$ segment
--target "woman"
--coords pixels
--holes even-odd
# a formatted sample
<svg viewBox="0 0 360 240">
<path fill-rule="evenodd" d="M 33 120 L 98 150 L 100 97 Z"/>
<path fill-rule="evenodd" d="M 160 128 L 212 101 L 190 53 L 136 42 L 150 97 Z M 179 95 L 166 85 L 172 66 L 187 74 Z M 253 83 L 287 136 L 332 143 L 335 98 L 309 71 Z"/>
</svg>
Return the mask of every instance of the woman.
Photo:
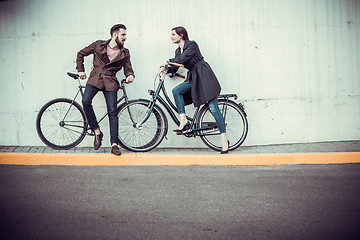
<svg viewBox="0 0 360 240">
<path fill-rule="evenodd" d="M 214 73 L 208 63 L 204 61 L 204 59 L 196 42 L 189 40 L 188 33 L 184 27 L 176 27 L 171 30 L 171 39 L 173 43 L 179 45 L 175 52 L 175 58 L 169 60 L 170 62 L 179 63 L 189 70 L 185 81 L 177 86 L 172 91 L 177 109 L 180 117 L 180 122 L 179 129 L 173 131 L 181 134 L 181 133 L 189 124 L 186 119 L 185 108 L 185 104 L 194 103 L 194 106 L 196 107 L 208 102 L 210 110 L 216 121 L 221 134 L 222 149 L 221 154 L 229 153 L 229 143 L 227 139 L 225 123 L 222 115 L 219 109 L 217 97 L 220 93 L 221 89 L 220 85 Z M 175 73 L 179 68 L 175 66 L 170 66 L 167 73 Z M 164 71 L 164 66 L 160 66 L 159 74 Z"/>
</svg>

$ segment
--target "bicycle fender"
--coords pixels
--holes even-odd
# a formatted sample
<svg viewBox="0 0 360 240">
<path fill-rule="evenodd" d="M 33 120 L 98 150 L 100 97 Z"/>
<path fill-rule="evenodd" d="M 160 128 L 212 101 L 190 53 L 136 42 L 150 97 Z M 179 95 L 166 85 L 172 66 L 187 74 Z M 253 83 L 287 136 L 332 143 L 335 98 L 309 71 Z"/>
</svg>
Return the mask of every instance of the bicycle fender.
<svg viewBox="0 0 360 240">
<path fill-rule="evenodd" d="M 120 104 L 117 108 L 117 110 L 118 110 L 124 106 L 125 105 L 132 102 L 138 101 L 141 100 L 139 101 L 144 101 L 150 103 L 150 100 L 146 99 L 138 98 L 140 99 L 132 99 L 127 102 L 124 102 Z M 155 106 L 159 108 L 161 109 L 159 110 L 163 110 L 159 107 L 160 106 L 155 103 Z"/>
<path fill-rule="evenodd" d="M 154 103 L 154 107 L 159 111 L 160 111 L 162 115 L 163 115 L 165 119 L 163 120 L 167 123 L 165 124 L 168 125 L 168 122 L 167 117 L 165 113 L 161 107 L 156 103 Z M 139 100 L 144 101 L 149 103 L 150 105 L 151 101 L 147 99 L 138 98 L 140 99 L 136 99 Z M 166 137 L 168 132 L 168 128 L 166 127 L 165 133 L 164 135 L 166 139 Z"/>
<path fill-rule="evenodd" d="M 79 104 L 81 106 L 80 104 L 73 99 L 67 98 L 56 98 L 51 100 L 50 100 L 44 104 L 41 108 L 42 108 L 47 105 L 53 102 L 58 101 L 72 101 L 76 104 Z"/>
<path fill-rule="evenodd" d="M 148 99 L 130 99 L 132 100 L 128 100 L 128 102 L 124 102 L 120 104 L 117 108 L 117 112 L 118 111 L 125 105 L 129 103 L 141 100 L 143 101 L 150 102 Z"/>
<path fill-rule="evenodd" d="M 228 100 L 223 99 L 219 99 L 218 102 L 230 102 L 234 104 L 235 105 L 239 106 L 242 111 L 245 115 L 246 116 L 247 116 L 246 111 L 245 113 L 244 107 L 242 103 L 237 103 L 234 101 L 228 99 Z M 205 108 L 209 107 L 207 106 L 209 105 L 205 104 L 201 107 L 200 112 L 200 113 L 205 110 Z"/>
<path fill-rule="evenodd" d="M 238 103 L 238 105 L 244 113 L 245 115 L 246 117 L 247 115 L 246 111 L 245 113 L 244 104 L 242 103 Z"/>
<path fill-rule="evenodd" d="M 164 115 L 165 116 L 166 116 L 164 112 L 160 106 L 156 103 L 153 105 L 158 108 L 157 109 L 161 111 Z M 147 99 L 144 99 L 140 98 L 136 100 L 138 100 L 145 101 L 149 103 L 149 105 L 151 101 Z"/>
<path fill-rule="evenodd" d="M 140 98 L 138 99 L 134 99 L 130 100 L 127 102 L 123 103 L 117 107 L 117 111 L 119 112 L 122 107 L 127 104 L 132 102 L 139 101 L 143 101 L 148 103 L 149 105 L 151 102 L 151 101 L 147 99 L 144 99 Z M 165 113 L 161 107 L 157 104 L 155 102 L 154 106 L 156 109 L 157 110 L 161 112 L 161 113 L 164 117 L 166 122 L 167 122 L 167 118 Z M 167 135 L 167 131 L 166 129 L 165 136 Z"/>
<path fill-rule="evenodd" d="M 246 117 L 247 115 L 245 111 L 243 103 L 236 103 L 235 101 L 229 100 L 219 100 L 219 102 L 223 102 L 227 101 L 239 106 L 241 110 L 242 110 L 245 115 Z"/>
</svg>

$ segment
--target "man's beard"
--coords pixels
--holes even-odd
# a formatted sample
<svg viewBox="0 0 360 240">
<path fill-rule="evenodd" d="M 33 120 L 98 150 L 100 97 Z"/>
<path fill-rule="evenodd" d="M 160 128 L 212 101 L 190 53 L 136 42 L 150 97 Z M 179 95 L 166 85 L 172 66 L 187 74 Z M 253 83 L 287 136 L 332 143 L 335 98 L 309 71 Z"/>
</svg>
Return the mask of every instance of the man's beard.
<svg viewBox="0 0 360 240">
<path fill-rule="evenodd" d="M 115 40 L 117 44 L 119 47 L 120 48 L 124 47 L 123 46 L 123 45 L 119 40 L 117 37 L 116 40 Z"/>
</svg>

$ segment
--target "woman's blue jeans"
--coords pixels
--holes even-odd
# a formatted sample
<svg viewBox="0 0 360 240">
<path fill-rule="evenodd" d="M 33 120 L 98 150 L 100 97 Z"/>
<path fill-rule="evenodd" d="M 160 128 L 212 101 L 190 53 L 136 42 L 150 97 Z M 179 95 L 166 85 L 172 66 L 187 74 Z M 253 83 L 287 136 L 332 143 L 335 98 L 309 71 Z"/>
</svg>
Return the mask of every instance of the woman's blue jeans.
<svg viewBox="0 0 360 240">
<path fill-rule="evenodd" d="M 117 104 L 117 91 L 110 91 L 102 90 L 106 101 L 109 121 L 110 131 L 110 137 L 111 143 L 119 143 L 118 132 L 118 127 Z M 89 125 L 92 130 L 99 128 L 99 126 L 92 105 L 92 101 L 96 94 L 101 90 L 87 83 L 85 90 L 82 101 L 83 106 L 85 114 L 87 118 Z"/>
<path fill-rule="evenodd" d="M 185 113 L 185 104 L 184 97 L 181 95 L 191 92 L 191 82 L 187 83 L 188 82 L 184 82 L 174 87 L 172 91 L 177 109 L 179 114 Z M 224 119 L 220 111 L 218 104 L 218 100 L 219 99 L 215 98 L 208 102 L 209 107 L 210 111 L 214 117 L 220 132 L 221 133 L 226 133 L 226 128 L 225 124 Z"/>
</svg>

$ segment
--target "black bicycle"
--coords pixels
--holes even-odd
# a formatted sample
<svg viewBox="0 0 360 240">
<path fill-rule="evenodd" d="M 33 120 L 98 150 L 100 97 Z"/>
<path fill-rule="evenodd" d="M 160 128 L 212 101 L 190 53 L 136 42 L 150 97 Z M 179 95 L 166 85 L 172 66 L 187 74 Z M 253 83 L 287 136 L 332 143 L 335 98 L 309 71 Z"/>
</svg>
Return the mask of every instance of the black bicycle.
<svg viewBox="0 0 360 240">
<path fill-rule="evenodd" d="M 86 87 L 81 84 L 78 74 L 70 73 L 66 74 L 75 80 L 78 80 L 78 91 L 73 99 L 63 98 L 58 98 L 50 101 L 42 107 L 37 116 L 36 125 L 37 132 L 41 140 L 48 146 L 57 150 L 65 150 L 70 149 L 76 146 L 84 139 L 86 135 L 94 135 L 94 132 L 90 128 L 83 109 L 81 105 L 76 100 L 79 94 L 83 97 L 83 89 Z M 126 80 L 124 78 L 120 83 L 120 88 L 123 94 L 117 101 L 118 112 L 123 105 L 129 102 L 125 87 Z M 98 122 L 100 123 L 107 115 L 106 113 Z"/>
<path fill-rule="evenodd" d="M 152 100 L 142 99 L 132 100 L 120 107 L 118 112 L 119 122 L 119 131 L 120 145 L 127 150 L 138 152 L 144 152 L 152 150 L 159 145 L 167 134 L 168 130 L 168 123 L 167 118 L 163 110 L 157 103 L 158 102 L 164 107 L 176 125 L 180 123 L 177 117 L 177 110 L 167 94 L 164 84 L 168 68 L 166 67 L 162 77 L 156 77 L 155 81 L 159 80 L 156 88 L 154 83 L 154 90 L 148 90 Z M 224 117 L 227 131 L 227 137 L 230 143 L 229 150 L 234 150 L 242 144 L 247 136 L 248 126 L 247 116 L 241 103 L 233 102 L 230 98 L 238 99 L 236 94 L 223 94 L 218 97 L 219 107 Z M 204 143 L 213 150 L 221 151 L 222 147 L 219 140 L 220 133 L 214 118 L 211 114 L 208 103 L 196 108 L 193 118 L 186 116 L 190 123 L 190 127 L 182 134 L 187 137 L 194 137 L 199 136 Z M 182 67 L 182 64 L 172 63 L 168 63 L 170 64 Z M 159 95 L 163 92 L 164 98 Z"/>
</svg>

